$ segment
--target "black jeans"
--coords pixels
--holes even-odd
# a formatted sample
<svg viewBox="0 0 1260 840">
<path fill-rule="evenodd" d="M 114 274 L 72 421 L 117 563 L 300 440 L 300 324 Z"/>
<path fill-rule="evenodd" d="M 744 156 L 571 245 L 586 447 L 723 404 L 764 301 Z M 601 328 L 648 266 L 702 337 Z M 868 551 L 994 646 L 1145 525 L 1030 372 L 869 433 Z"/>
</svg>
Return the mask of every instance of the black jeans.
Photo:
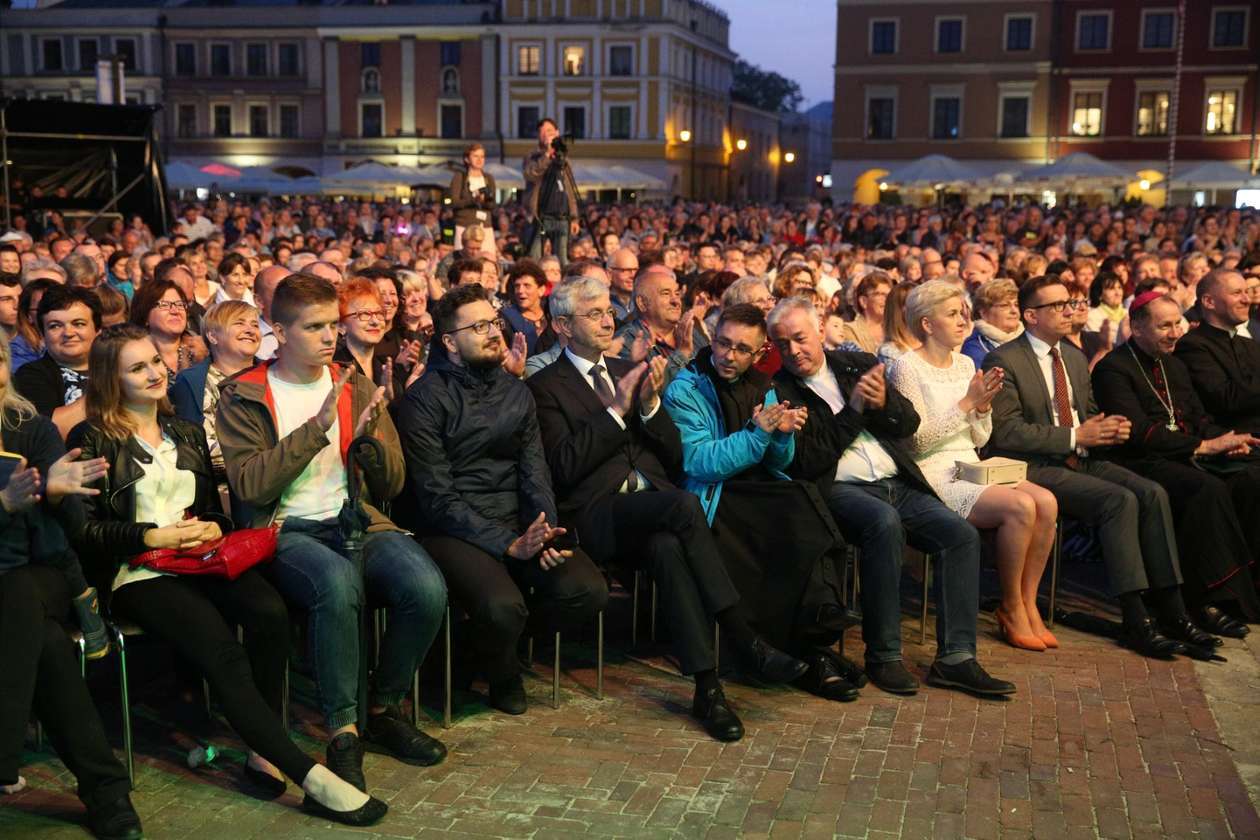
<svg viewBox="0 0 1260 840">
<path fill-rule="evenodd" d="M 77 778 L 79 798 L 90 808 L 107 805 L 129 793 L 130 785 L 126 770 L 114 755 L 106 739 L 101 720 L 81 676 L 72 643 L 60 622 L 69 618 L 71 593 L 63 574 L 49 567 L 27 565 L 0 575 L 0 685 L 0 782 L 11 783 L 17 780 L 27 722 L 32 709 L 43 724 L 60 758 Z"/>
<path fill-rule="evenodd" d="M 608 593 L 606 581 L 590 559 L 579 549 L 563 564 L 551 570 L 542 570 L 537 561 L 501 561 L 469 543 L 453 537 L 439 536 L 424 539 L 422 545 L 443 573 L 452 601 L 468 611 L 473 624 L 472 642 L 475 656 L 490 683 L 502 682 L 519 674 L 516 646 L 527 622 L 537 627 L 545 626 L 561 630 L 580 626 L 594 617 L 607 603 Z M 521 591 L 532 588 L 535 592 L 530 600 L 533 616 Z"/>
<path fill-rule="evenodd" d="M 284 676 L 289 649 L 289 624 L 287 610 L 277 591 L 254 568 L 234 580 L 204 576 L 167 576 L 126 584 L 112 594 L 112 613 L 169 642 L 202 673 L 220 700 L 225 716 L 244 742 L 299 785 L 315 763 L 287 737 L 280 721 Z M 249 653 L 238 643 L 234 627 L 239 623 L 245 630 Z"/>
</svg>

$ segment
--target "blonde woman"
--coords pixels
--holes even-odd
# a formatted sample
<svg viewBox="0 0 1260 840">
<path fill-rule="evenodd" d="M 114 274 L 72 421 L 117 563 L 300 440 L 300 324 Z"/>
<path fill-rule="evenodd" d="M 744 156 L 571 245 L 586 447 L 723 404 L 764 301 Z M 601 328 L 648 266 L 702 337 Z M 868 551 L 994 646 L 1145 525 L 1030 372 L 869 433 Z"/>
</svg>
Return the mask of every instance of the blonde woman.
<svg viewBox="0 0 1260 840">
<path fill-rule="evenodd" d="M 921 420 L 911 444 L 921 471 L 946 505 L 978 529 L 995 529 L 997 562 L 1001 589 L 1001 604 L 995 615 L 1005 639 L 1015 647 L 1037 651 L 1059 646 L 1037 612 L 1036 596 L 1052 545 L 1058 510 L 1056 500 L 1048 490 L 1026 481 L 1013 487 L 975 484 L 958 478 L 956 462 L 978 462 L 977 449 L 986 445 L 992 431 L 991 404 L 1004 382 L 1001 367 L 981 374 L 969 357 L 957 352 L 971 329 L 962 292 L 955 285 L 932 280 L 913 290 L 907 298 L 906 322 L 921 346 L 902 356 L 889 367 L 888 381 L 913 404 Z"/>
</svg>

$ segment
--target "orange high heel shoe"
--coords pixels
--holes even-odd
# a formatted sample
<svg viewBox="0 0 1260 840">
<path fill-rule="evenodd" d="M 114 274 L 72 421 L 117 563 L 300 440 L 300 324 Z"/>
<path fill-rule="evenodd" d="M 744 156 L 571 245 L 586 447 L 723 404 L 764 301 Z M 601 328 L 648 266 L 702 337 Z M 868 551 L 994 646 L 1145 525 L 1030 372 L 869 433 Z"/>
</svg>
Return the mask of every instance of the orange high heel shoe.
<svg viewBox="0 0 1260 840">
<path fill-rule="evenodd" d="M 1003 636 L 1008 643 L 1014 647 L 1039 652 L 1044 652 L 1048 646 L 1036 635 L 1019 635 L 1011 628 L 1009 620 L 1000 607 L 995 610 L 995 617 Z"/>
<path fill-rule="evenodd" d="M 1056 638 L 1047 628 L 1037 634 L 1037 637 L 1044 645 L 1047 649 L 1054 648 L 1059 648 L 1059 643 Z"/>
</svg>

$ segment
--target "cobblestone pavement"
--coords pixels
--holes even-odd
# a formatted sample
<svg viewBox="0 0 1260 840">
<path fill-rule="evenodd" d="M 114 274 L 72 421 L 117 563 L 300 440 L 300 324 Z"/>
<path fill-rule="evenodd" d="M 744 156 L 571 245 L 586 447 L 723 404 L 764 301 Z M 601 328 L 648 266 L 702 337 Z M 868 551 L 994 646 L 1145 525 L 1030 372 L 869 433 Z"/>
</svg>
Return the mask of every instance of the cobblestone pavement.
<svg viewBox="0 0 1260 840">
<path fill-rule="evenodd" d="M 1011 702 L 980 701 L 958 693 L 926 688 L 913 698 L 896 698 L 868 686 L 854 704 L 832 704 L 791 689 L 766 689 L 730 682 L 727 691 L 749 730 L 742 743 L 723 745 L 709 739 L 689 717 L 690 687 L 663 659 L 628 659 L 610 642 L 604 701 L 595 698 L 590 647 L 567 649 L 561 708 L 549 708 L 550 676 L 545 665 L 527 682 L 532 706 L 528 715 L 513 719 L 467 701 L 454 728 L 426 727 L 450 747 L 450 758 L 437 769 L 415 769 L 369 753 L 365 764 L 372 791 L 392 805 L 386 821 L 367 832 L 344 829 L 300 814 L 296 786 L 278 802 L 258 802 L 237 791 L 237 764 L 221 759 L 219 769 L 189 771 L 180 750 L 143 701 L 138 708 L 138 789 L 134 797 L 150 838 L 427 837 L 431 836 L 562 837 L 573 835 L 689 837 L 1045 838 L 1260 837 L 1260 824 L 1247 784 L 1260 784 L 1260 740 L 1255 737 L 1260 701 L 1260 646 L 1229 642 L 1229 665 L 1146 661 L 1102 640 L 1061 628 L 1062 649 L 1042 654 L 1019 652 L 996 640 L 990 615 L 981 616 L 981 659 L 993 673 L 1016 681 L 1020 692 Z M 84 837 L 74 824 L 81 812 L 65 768 L 48 754 L 31 753 L 25 772 L 32 788 L 0 803 L 0 837 Z M 922 676 L 931 655 L 907 619 L 907 659 Z M 295 724 L 305 749 L 321 752 L 308 719 Z M 233 746 L 230 734 L 220 727 L 214 743 Z M 116 729 L 117 709 L 105 708 L 106 724 Z M 851 631 L 847 650 L 861 652 L 856 632 Z"/>
</svg>

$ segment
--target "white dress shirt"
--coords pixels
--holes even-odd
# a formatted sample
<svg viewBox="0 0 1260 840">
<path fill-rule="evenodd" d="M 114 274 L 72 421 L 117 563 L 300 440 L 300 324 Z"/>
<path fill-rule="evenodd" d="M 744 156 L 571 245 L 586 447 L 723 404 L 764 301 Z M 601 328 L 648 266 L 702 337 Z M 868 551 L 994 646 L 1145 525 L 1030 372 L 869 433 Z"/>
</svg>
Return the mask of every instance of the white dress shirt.
<svg viewBox="0 0 1260 840">
<path fill-rule="evenodd" d="M 1055 403 L 1053 360 L 1050 354 L 1051 346 L 1035 336 L 1030 331 L 1026 334 L 1038 362 L 1049 398 L 1053 425 L 1060 426 L 1057 409 Z M 1064 371 L 1073 426 L 1070 432 L 1070 447 L 1074 450 L 1078 450 L 1076 442 L 1075 427 L 1081 425 L 1081 419 L 1075 408 L 1074 393 L 1070 377 L 1067 376 L 1066 363 L 1064 362 Z M 1061 359 L 1063 354 L 1062 341 L 1053 346 L 1058 347 Z"/>
<path fill-rule="evenodd" d="M 839 482 L 872 482 L 896 476 L 898 472 L 897 464 L 876 438 L 863 429 L 842 454 L 837 463 L 835 480 Z M 826 362 L 813 376 L 805 378 L 805 384 L 828 404 L 834 414 L 839 414 L 846 404 L 837 379 Z"/>
<path fill-rule="evenodd" d="M 595 388 L 591 371 L 597 364 L 576 355 L 570 348 L 566 347 L 564 353 L 577 369 L 588 386 L 595 392 Z M 616 384 L 612 379 L 608 367 L 608 359 L 601 357 L 600 363 L 603 369 L 600 375 L 610 389 L 610 393 L 616 393 Z M 651 484 L 643 474 L 636 469 L 634 471 L 638 478 L 638 486 L 635 492 L 651 488 Z M 624 419 L 612 406 L 605 409 L 624 431 L 627 427 Z M 656 405 L 651 413 L 640 416 L 643 421 L 650 420 L 660 408 L 661 404 L 659 398 Z M 617 492 L 624 493 L 629 491 L 628 477 Z"/>
<path fill-rule="evenodd" d="M 177 469 L 177 447 L 169 437 L 164 436 L 159 446 L 155 450 L 149 443 L 138 436 L 132 437 L 150 457 L 149 463 L 137 462 L 145 475 L 135 484 L 136 510 L 136 522 L 155 524 L 159 528 L 172 525 L 184 519 L 186 511 L 195 503 L 195 475 L 190 471 Z M 124 585 L 163 576 L 165 574 L 142 567 L 132 568 L 128 565 L 122 565 L 116 574 L 111 589 L 115 591 Z"/>
</svg>

